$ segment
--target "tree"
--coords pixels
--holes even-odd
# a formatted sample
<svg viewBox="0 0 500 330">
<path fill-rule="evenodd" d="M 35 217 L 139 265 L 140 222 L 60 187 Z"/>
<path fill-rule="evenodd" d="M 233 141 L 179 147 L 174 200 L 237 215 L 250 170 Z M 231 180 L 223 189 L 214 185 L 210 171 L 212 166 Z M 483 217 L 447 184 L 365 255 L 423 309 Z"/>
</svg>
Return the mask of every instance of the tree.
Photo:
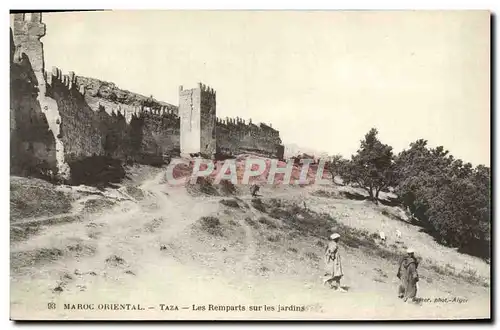
<svg viewBox="0 0 500 330">
<path fill-rule="evenodd" d="M 459 248 L 463 251 L 482 257 L 489 257 L 490 243 L 490 182 L 491 178 L 489 168 L 482 166 L 473 168 L 471 164 L 455 158 L 441 146 L 436 148 L 428 148 L 426 140 L 418 140 L 411 144 L 409 149 L 403 151 L 396 157 L 395 170 L 396 193 L 415 218 L 419 219 L 441 243 Z"/>
<path fill-rule="evenodd" d="M 344 179 L 345 183 L 349 183 L 354 182 L 367 191 L 371 200 L 378 205 L 379 194 L 381 190 L 389 186 L 393 181 L 393 156 L 392 147 L 379 141 L 377 137 L 378 133 L 377 129 L 372 128 L 365 136 L 361 143 L 360 147 L 357 152 L 347 164 L 345 168 Z"/>
<path fill-rule="evenodd" d="M 346 170 L 349 161 L 348 160 L 343 158 L 341 155 L 337 154 L 337 155 L 332 156 L 327 163 L 327 169 L 331 175 L 333 183 L 336 184 L 335 177 L 338 176 L 342 178 Z"/>
</svg>

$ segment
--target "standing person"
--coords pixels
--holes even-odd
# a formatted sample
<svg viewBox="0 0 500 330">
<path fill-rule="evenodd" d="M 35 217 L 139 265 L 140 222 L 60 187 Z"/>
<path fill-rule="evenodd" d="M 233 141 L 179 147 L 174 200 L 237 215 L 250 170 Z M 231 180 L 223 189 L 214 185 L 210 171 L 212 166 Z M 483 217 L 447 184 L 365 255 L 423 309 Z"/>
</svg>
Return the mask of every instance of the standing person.
<svg viewBox="0 0 500 330">
<path fill-rule="evenodd" d="M 260 186 L 258 184 L 254 183 L 251 187 L 251 193 L 252 197 L 256 197 L 259 190 L 260 190 Z"/>
<path fill-rule="evenodd" d="M 384 246 L 386 243 L 386 236 L 384 232 L 382 231 L 380 231 L 379 234 L 380 240 L 381 238 L 381 242 Z"/>
<path fill-rule="evenodd" d="M 410 248 L 407 249 L 407 254 L 400 263 L 397 275 L 397 277 L 401 280 L 398 291 L 398 297 L 403 299 L 406 302 L 409 298 L 412 302 L 416 296 L 417 292 L 417 283 L 419 280 L 419 278 L 417 270 L 418 266 L 418 262 L 414 254 L 414 250 Z"/>
<path fill-rule="evenodd" d="M 347 292 L 342 288 L 340 286 L 340 280 L 343 275 L 341 259 L 338 243 L 340 236 L 338 233 L 335 233 L 330 236 L 330 241 L 327 246 L 325 250 L 325 265 L 326 271 L 324 283 L 331 285 L 333 281 L 333 288 L 341 292 Z"/>
</svg>

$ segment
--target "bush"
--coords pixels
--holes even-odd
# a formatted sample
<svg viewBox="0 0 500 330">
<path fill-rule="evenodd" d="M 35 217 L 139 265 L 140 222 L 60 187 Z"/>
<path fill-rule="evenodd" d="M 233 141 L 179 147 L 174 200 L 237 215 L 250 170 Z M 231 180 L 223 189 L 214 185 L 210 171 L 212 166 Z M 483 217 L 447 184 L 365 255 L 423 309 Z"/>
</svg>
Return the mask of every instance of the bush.
<svg viewBox="0 0 500 330">
<path fill-rule="evenodd" d="M 126 193 L 136 200 L 140 200 L 144 199 L 145 196 L 143 191 L 139 188 L 134 186 L 126 186 Z"/>
<path fill-rule="evenodd" d="M 315 261 L 319 261 L 321 259 L 313 252 L 306 252 L 305 255 L 308 259 Z"/>
<path fill-rule="evenodd" d="M 235 195 L 237 191 L 235 185 L 230 181 L 226 179 L 224 179 L 220 181 L 220 188 L 221 192 L 225 195 Z"/>
<path fill-rule="evenodd" d="M 325 190 L 318 190 L 311 193 L 312 196 L 314 196 L 328 198 L 338 198 L 339 196 L 338 194 L 334 192 L 330 192 Z"/>
<path fill-rule="evenodd" d="M 253 207 L 259 211 L 264 212 L 265 212 L 265 207 L 261 199 L 257 198 L 253 198 L 251 201 Z"/>
<path fill-rule="evenodd" d="M 257 228 L 259 227 L 257 223 L 252 219 L 250 217 L 246 217 L 244 220 L 247 224 L 256 229 Z"/>
<path fill-rule="evenodd" d="M 278 242 L 280 240 L 281 236 L 277 234 L 273 234 L 275 235 L 269 235 L 267 238 L 268 241 L 273 242 Z"/>
<path fill-rule="evenodd" d="M 218 218 L 211 216 L 201 217 L 200 220 L 202 229 L 209 233 L 213 235 L 220 236 L 222 235 L 222 230 L 220 221 Z"/>
<path fill-rule="evenodd" d="M 116 203 L 115 201 L 106 199 L 90 199 L 86 201 L 85 200 L 83 211 L 91 213 L 98 212 L 102 211 L 106 209 L 109 209 L 115 205 Z"/>
<path fill-rule="evenodd" d="M 155 231 L 163 224 L 164 220 L 161 216 L 160 218 L 156 218 L 144 225 L 144 229 L 149 232 L 153 232 Z"/>
<path fill-rule="evenodd" d="M 463 269 L 462 271 L 458 272 L 454 267 L 447 263 L 444 267 L 435 264 L 430 261 L 428 267 L 436 273 L 441 275 L 448 276 L 452 276 L 464 280 L 469 283 L 474 284 L 478 284 L 484 287 L 489 287 L 490 285 L 487 279 L 477 274 L 477 270 L 471 268 Z"/>
<path fill-rule="evenodd" d="M 277 227 L 273 222 L 268 219 L 264 217 L 260 217 L 258 221 L 258 222 L 266 225 L 271 228 L 277 228 Z"/>
<path fill-rule="evenodd" d="M 121 257 L 116 255 L 112 255 L 106 259 L 105 262 L 109 265 L 116 266 L 125 264 L 125 260 Z"/>
<path fill-rule="evenodd" d="M 226 199 L 224 200 L 220 200 L 220 203 L 223 205 L 234 208 L 239 208 L 239 206 L 238 202 L 234 199 Z"/>
<path fill-rule="evenodd" d="M 204 177 L 198 177 L 196 182 L 195 184 L 191 184 L 189 180 L 187 183 L 187 187 L 186 187 L 189 193 L 193 195 L 202 194 L 213 196 L 215 196 L 219 195 L 218 191 L 214 187 L 210 178 Z"/>
</svg>

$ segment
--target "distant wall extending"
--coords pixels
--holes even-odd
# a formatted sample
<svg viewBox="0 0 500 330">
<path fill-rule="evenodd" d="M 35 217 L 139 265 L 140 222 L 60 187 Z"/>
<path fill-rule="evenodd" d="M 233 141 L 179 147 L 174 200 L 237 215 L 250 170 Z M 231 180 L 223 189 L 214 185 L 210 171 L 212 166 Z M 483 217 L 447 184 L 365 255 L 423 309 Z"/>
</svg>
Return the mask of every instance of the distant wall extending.
<svg viewBox="0 0 500 330">
<path fill-rule="evenodd" d="M 248 124 L 242 118 L 226 118 L 224 119 L 217 119 L 217 145 L 219 152 L 223 154 L 234 155 L 240 153 L 249 152 L 256 153 L 275 158 L 282 159 L 284 150 L 280 136 L 278 131 L 267 125 L 262 123 L 258 125 L 253 124 L 250 119 Z"/>
</svg>

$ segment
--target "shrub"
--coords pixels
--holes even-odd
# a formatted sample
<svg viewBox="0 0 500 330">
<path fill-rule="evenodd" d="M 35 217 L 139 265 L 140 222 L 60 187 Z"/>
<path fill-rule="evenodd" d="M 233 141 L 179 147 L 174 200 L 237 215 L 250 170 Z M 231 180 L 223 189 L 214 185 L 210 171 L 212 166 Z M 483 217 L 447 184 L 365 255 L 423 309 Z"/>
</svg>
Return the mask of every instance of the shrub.
<svg viewBox="0 0 500 330">
<path fill-rule="evenodd" d="M 280 240 L 281 236 L 279 234 L 275 234 L 273 235 L 269 235 L 267 238 L 268 241 L 273 242 L 278 242 Z"/>
<path fill-rule="evenodd" d="M 311 260 L 315 261 L 319 261 L 321 259 L 313 252 L 307 252 L 306 251 L 305 256 Z"/>
<path fill-rule="evenodd" d="M 116 266 L 125 264 L 125 260 L 121 257 L 116 255 L 112 255 L 106 259 L 105 262 L 109 265 Z"/>
<path fill-rule="evenodd" d="M 137 200 L 141 200 L 144 199 L 144 193 L 140 188 L 132 186 L 126 186 L 126 193 L 132 197 Z"/>
<path fill-rule="evenodd" d="M 277 226 L 270 220 L 265 217 L 260 217 L 258 220 L 258 222 L 266 225 L 271 228 L 277 228 Z"/>
<path fill-rule="evenodd" d="M 110 208 L 116 204 L 116 202 L 112 200 L 104 199 L 90 199 L 86 201 L 85 200 L 83 211 L 91 213 L 95 212 L 99 212 L 104 210 Z"/>
<path fill-rule="evenodd" d="M 244 220 L 247 224 L 254 228 L 258 228 L 259 227 L 257 223 L 252 219 L 250 217 L 246 217 Z"/>
<path fill-rule="evenodd" d="M 319 190 L 312 192 L 311 195 L 314 196 L 326 198 L 337 198 L 339 197 L 337 193 L 331 192 L 324 190 Z"/>
<path fill-rule="evenodd" d="M 191 184 L 189 180 L 187 183 L 187 189 L 190 194 L 195 195 L 199 194 L 199 193 L 207 195 L 215 196 L 219 195 L 218 191 L 213 186 L 211 178 L 203 177 L 198 177 L 196 182 L 195 184 Z"/>
<path fill-rule="evenodd" d="M 222 235 L 222 232 L 220 220 L 218 218 L 211 216 L 207 216 L 200 218 L 200 220 L 202 229 L 209 233 L 213 235 L 220 236 Z"/>
<path fill-rule="evenodd" d="M 220 188 L 221 192 L 225 195 L 233 195 L 237 193 L 236 188 L 234 184 L 230 181 L 226 179 L 224 179 L 220 181 Z"/>
<path fill-rule="evenodd" d="M 259 211 L 264 212 L 265 212 L 265 206 L 260 198 L 253 198 L 251 201 L 253 207 Z"/>
<path fill-rule="evenodd" d="M 160 218 L 156 218 L 144 225 L 144 229 L 149 232 L 153 232 L 157 230 L 162 224 L 164 220 L 161 216 Z"/>
<path fill-rule="evenodd" d="M 239 208 L 239 206 L 238 202 L 234 199 L 224 199 L 226 200 L 222 200 L 219 202 L 223 205 L 234 208 Z"/>
</svg>

